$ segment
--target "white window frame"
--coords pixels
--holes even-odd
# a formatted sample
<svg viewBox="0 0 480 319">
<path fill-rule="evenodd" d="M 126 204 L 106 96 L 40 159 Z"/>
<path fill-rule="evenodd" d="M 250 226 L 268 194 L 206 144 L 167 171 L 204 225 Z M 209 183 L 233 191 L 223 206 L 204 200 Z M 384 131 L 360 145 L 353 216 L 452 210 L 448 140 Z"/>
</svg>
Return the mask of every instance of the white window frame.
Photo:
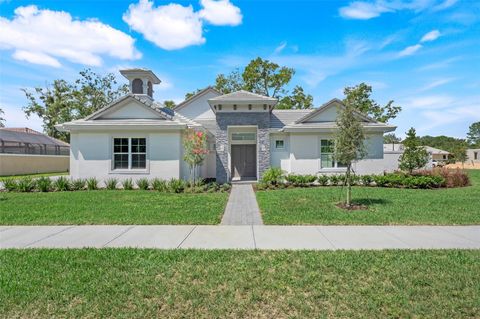
<svg viewBox="0 0 480 319">
<path fill-rule="evenodd" d="M 285 150 L 285 139 L 275 139 L 274 141 L 274 145 L 276 150 Z M 282 142 L 282 146 L 280 147 L 278 147 L 277 142 Z"/>
<path fill-rule="evenodd" d="M 338 161 L 333 157 L 333 166 L 331 167 L 323 167 L 322 162 L 322 154 L 332 154 L 332 156 L 334 156 L 335 152 L 322 153 L 322 141 L 324 140 L 328 141 L 332 141 L 334 144 L 334 140 L 330 138 L 320 138 L 319 143 L 319 154 L 320 152 L 319 158 L 319 162 L 320 170 L 343 170 L 347 168 L 344 166 L 340 166 L 338 165 Z M 332 146 L 335 147 L 335 145 Z"/>
<path fill-rule="evenodd" d="M 147 136 L 123 136 L 120 135 L 116 136 L 111 136 L 111 143 L 110 147 L 111 153 L 111 157 L 110 174 L 142 174 L 149 173 L 149 140 Z M 127 154 L 125 153 L 115 153 L 114 151 L 115 139 L 128 139 L 128 168 L 114 168 L 115 164 L 115 154 Z M 132 168 L 132 154 L 145 154 L 145 168 Z M 141 152 L 132 152 L 132 139 L 145 139 L 145 153 Z"/>
</svg>

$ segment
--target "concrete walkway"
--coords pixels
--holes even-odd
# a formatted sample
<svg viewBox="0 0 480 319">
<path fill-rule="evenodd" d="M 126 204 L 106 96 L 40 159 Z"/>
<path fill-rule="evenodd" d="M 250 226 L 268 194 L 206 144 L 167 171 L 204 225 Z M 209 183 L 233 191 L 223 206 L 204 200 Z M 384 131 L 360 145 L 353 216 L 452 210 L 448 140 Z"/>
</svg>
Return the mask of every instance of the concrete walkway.
<svg viewBox="0 0 480 319">
<path fill-rule="evenodd" d="M 183 248 L 212 249 L 306 249 L 319 250 L 354 249 L 480 249 L 480 226 L 189 226 L 185 225 L 171 226 L 99 226 L 0 226 L 0 248 L 54 248 L 111 247 L 133 247 L 166 249 Z"/>
<path fill-rule="evenodd" d="M 262 225 L 263 223 L 257 201 L 251 184 L 233 184 L 227 205 L 221 223 L 223 225 Z"/>
</svg>

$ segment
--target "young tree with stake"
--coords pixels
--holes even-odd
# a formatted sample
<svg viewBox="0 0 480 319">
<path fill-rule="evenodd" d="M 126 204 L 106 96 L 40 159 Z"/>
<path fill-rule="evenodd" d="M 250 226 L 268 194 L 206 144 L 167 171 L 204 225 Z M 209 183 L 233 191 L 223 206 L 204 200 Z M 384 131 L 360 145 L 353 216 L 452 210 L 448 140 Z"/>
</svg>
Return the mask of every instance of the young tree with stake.
<svg viewBox="0 0 480 319">
<path fill-rule="evenodd" d="M 336 121 L 338 128 L 335 138 L 335 157 L 337 161 L 347 166 L 346 177 L 347 194 L 345 206 L 348 208 L 352 207 L 351 200 L 352 170 L 352 163 L 363 158 L 366 153 L 364 143 L 365 136 L 363 127 L 356 113 L 357 105 L 355 105 L 356 98 L 355 93 L 345 91 L 346 97 L 344 100 L 344 107 L 339 110 L 339 115 Z"/>
</svg>

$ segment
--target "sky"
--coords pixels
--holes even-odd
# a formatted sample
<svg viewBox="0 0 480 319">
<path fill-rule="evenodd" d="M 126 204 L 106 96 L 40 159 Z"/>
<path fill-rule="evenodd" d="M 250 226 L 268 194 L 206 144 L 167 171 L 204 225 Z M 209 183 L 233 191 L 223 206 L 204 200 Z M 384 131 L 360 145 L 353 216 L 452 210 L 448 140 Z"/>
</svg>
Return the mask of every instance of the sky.
<svg viewBox="0 0 480 319">
<path fill-rule="evenodd" d="M 391 0 L 341 1 L 205 0 L 195 1 L 111 0 L 47 1 L 0 0 L 0 106 L 5 112 L 6 125 L 12 127 L 28 127 L 42 131 L 42 121 L 34 115 L 27 120 L 21 108 L 28 104 L 22 89 L 48 86 L 56 79 L 75 80 L 79 72 L 87 67 L 100 74 L 112 72 L 125 81 L 117 71 L 123 68 L 138 67 L 151 69 L 163 82 L 155 88 L 155 100 L 183 101 L 185 93 L 213 84 L 217 74 L 243 67 L 253 58 L 260 57 L 297 70 L 290 86 L 300 85 L 313 96 L 316 108 L 334 97 L 343 98 L 343 87 L 365 82 L 373 86 L 373 98 L 383 105 L 392 100 L 404 110 L 390 123 L 398 126 L 396 134 L 402 137 L 410 127 L 414 127 L 419 135 L 444 135 L 464 138 L 470 124 L 480 120 L 480 0 Z"/>
</svg>

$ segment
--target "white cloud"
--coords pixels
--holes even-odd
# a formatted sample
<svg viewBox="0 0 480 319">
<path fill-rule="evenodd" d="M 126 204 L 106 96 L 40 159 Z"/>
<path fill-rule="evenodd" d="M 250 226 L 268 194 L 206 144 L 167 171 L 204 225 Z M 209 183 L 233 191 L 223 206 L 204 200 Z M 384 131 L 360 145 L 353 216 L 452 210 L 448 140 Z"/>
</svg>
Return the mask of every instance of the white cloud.
<svg viewBox="0 0 480 319">
<path fill-rule="evenodd" d="M 203 32 L 203 25 L 205 21 L 215 25 L 237 25 L 241 23 L 242 17 L 239 8 L 234 6 L 227 0 L 216 1 L 210 0 L 202 0 L 201 3 L 204 8 L 198 12 L 195 12 L 192 6 L 183 6 L 178 4 L 172 3 L 155 7 L 153 1 L 145 0 L 141 0 L 136 4 L 131 4 L 123 16 L 123 20 L 134 30 L 142 34 L 148 40 L 165 50 L 175 50 L 194 45 L 200 45 L 206 42 Z"/>
<path fill-rule="evenodd" d="M 339 13 L 343 18 L 367 20 L 378 17 L 383 13 L 400 11 L 403 10 L 410 10 L 416 12 L 420 12 L 425 10 L 440 11 L 448 8 L 454 5 L 458 0 L 447 0 L 443 1 L 435 0 L 408 0 L 410 1 L 402 0 L 391 1 L 379 0 L 374 1 L 353 1 L 347 6 L 342 7 L 339 9 Z"/>
<path fill-rule="evenodd" d="M 283 41 L 280 45 L 275 48 L 274 53 L 274 54 L 278 54 L 282 52 L 286 47 L 287 46 L 287 42 L 285 41 Z"/>
<path fill-rule="evenodd" d="M 451 107 L 455 100 L 451 97 L 447 95 L 430 95 L 432 96 L 427 96 L 413 97 L 407 100 L 402 102 L 401 105 L 405 106 L 405 108 L 426 109 L 442 109 Z"/>
<path fill-rule="evenodd" d="M 407 47 L 398 54 L 400 57 L 407 56 L 411 55 L 418 51 L 418 50 L 422 48 L 422 45 L 418 44 L 414 45 Z"/>
<path fill-rule="evenodd" d="M 457 78 L 442 78 L 444 79 L 439 79 L 432 82 L 426 85 L 419 90 L 421 91 L 425 91 L 441 86 L 449 83 L 455 80 Z"/>
<path fill-rule="evenodd" d="M 200 2 L 203 7 L 199 12 L 200 17 L 212 24 L 221 26 L 226 25 L 234 26 L 238 25 L 242 23 L 242 15 L 240 9 L 232 4 L 229 0 L 201 0 Z"/>
<path fill-rule="evenodd" d="M 95 66 L 102 65 L 102 59 L 104 55 L 127 60 L 136 59 L 141 56 L 134 46 L 135 41 L 132 37 L 97 20 L 83 20 L 73 19 L 69 13 L 62 11 L 40 10 L 35 5 L 19 7 L 14 11 L 14 17 L 10 20 L 0 16 L 0 49 L 14 50 L 13 58 L 31 63 L 57 67 L 61 65 L 59 59 L 65 59 L 71 62 Z"/>
<path fill-rule="evenodd" d="M 341 7 L 339 10 L 340 15 L 345 18 L 366 20 L 377 17 L 386 12 L 393 11 L 378 2 L 372 3 L 357 1 L 351 3 L 345 7 Z"/>
<path fill-rule="evenodd" d="M 440 37 L 441 33 L 437 30 L 433 30 L 427 33 L 421 38 L 420 42 L 426 42 L 433 41 Z"/>
</svg>

